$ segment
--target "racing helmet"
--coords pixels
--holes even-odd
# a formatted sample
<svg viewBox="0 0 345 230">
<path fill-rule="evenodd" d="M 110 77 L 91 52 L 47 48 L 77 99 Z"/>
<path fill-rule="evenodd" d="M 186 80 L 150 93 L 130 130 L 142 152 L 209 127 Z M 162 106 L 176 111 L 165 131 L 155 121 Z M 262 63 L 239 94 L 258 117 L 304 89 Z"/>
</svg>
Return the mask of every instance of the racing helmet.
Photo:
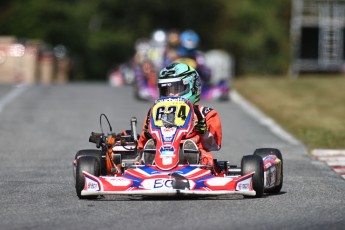
<svg viewBox="0 0 345 230">
<path fill-rule="evenodd" d="M 152 42 L 155 44 L 164 44 L 166 42 L 167 36 L 166 32 L 160 29 L 159 29 L 157 30 L 156 30 L 152 33 L 151 38 Z"/>
<path fill-rule="evenodd" d="M 181 45 L 187 49 L 193 49 L 197 48 L 197 47 L 199 43 L 199 39 L 200 41 L 198 34 L 192 30 L 187 30 L 183 32 L 182 32 L 180 36 L 180 41 Z"/>
<path fill-rule="evenodd" d="M 179 30 L 173 29 L 169 31 L 168 30 L 167 37 L 167 42 L 168 46 L 173 47 L 177 47 L 180 43 L 180 35 L 178 31 Z"/>
<path fill-rule="evenodd" d="M 188 65 L 184 63 L 171 63 L 160 71 L 158 82 L 159 95 L 160 97 L 165 96 L 181 96 L 181 97 L 189 100 L 193 104 L 200 100 L 201 88 L 201 80 L 199 75 L 195 69 Z"/>
</svg>

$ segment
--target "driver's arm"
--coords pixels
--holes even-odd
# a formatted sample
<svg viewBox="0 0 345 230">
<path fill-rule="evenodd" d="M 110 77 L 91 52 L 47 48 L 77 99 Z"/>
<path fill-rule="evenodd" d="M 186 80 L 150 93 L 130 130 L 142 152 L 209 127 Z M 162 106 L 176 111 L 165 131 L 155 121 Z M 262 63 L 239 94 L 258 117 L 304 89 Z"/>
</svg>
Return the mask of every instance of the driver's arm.
<svg viewBox="0 0 345 230">
<path fill-rule="evenodd" d="M 150 111 L 152 110 L 149 110 L 146 117 L 145 118 L 143 125 L 142 130 L 140 137 L 138 141 L 138 145 L 137 147 L 140 152 L 144 147 L 146 143 L 150 138 L 150 134 L 148 130 L 148 126 Z"/>
<path fill-rule="evenodd" d="M 215 151 L 220 150 L 221 146 L 222 138 L 222 126 L 221 124 L 220 117 L 217 111 L 206 107 L 205 107 L 203 108 L 202 109 L 202 113 L 206 120 L 207 129 L 206 133 L 201 135 L 201 142 L 203 147 L 208 151 Z"/>
</svg>

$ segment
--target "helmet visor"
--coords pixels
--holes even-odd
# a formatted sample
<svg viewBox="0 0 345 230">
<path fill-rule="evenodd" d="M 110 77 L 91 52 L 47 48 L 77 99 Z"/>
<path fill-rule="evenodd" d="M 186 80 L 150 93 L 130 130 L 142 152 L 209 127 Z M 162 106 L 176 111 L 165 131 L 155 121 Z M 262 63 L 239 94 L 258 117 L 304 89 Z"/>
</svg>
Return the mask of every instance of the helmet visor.
<svg viewBox="0 0 345 230">
<path fill-rule="evenodd" d="M 183 82 L 182 81 L 179 81 L 175 82 L 171 82 L 163 83 L 159 83 L 159 95 L 162 96 L 182 96 L 186 94 L 190 91 L 190 88 L 189 83 L 183 84 Z"/>
</svg>

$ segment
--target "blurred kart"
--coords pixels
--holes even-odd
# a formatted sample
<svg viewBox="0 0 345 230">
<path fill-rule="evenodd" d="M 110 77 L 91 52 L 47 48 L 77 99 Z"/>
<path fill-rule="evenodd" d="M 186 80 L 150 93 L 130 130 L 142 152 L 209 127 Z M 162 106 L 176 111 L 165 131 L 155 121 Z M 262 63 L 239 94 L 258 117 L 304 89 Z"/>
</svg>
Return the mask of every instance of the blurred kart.
<svg viewBox="0 0 345 230">
<path fill-rule="evenodd" d="M 133 65 L 129 62 L 130 63 L 124 63 L 119 65 L 119 67 L 112 71 L 110 73 L 108 77 L 109 84 L 114 87 L 118 87 L 126 85 L 132 85 L 134 81 L 134 72 L 132 67 L 130 66 Z"/>
<path fill-rule="evenodd" d="M 199 74 L 201 78 L 202 82 L 202 92 L 200 98 L 207 101 L 214 100 L 225 101 L 229 100 L 230 82 L 230 78 L 221 78 L 215 79 L 211 68 L 207 64 L 206 66 L 205 60 L 197 60 L 202 58 L 197 56 L 195 59 L 187 57 L 185 58 L 178 58 L 173 62 L 183 63 L 187 64 L 195 69 Z"/>
<path fill-rule="evenodd" d="M 195 142 L 190 139 L 196 121 L 201 119 L 201 115 L 198 109 L 194 109 L 194 105 L 180 97 L 164 97 L 156 100 L 150 110 L 149 131 L 152 137 L 146 144 L 142 152 L 137 152 L 137 143 L 138 137 L 135 118 L 130 118 L 131 129 L 117 133 L 114 133 L 107 117 L 102 113 L 100 119 L 101 133 L 92 132 L 89 141 L 96 144 L 97 149 L 88 149 L 78 151 L 73 162 L 73 169 L 77 196 L 81 199 L 95 199 L 101 195 L 121 195 L 162 196 L 213 196 L 231 194 L 240 194 L 246 197 L 261 197 L 266 193 L 279 193 L 283 183 L 283 162 L 282 155 L 278 149 L 268 148 L 256 149 L 253 155 L 243 156 L 240 167 L 231 164 L 227 161 L 217 161 L 215 158 L 213 166 L 201 164 L 201 154 Z M 102 122 L 104 118 L 109 124 L 109 134 L 104 134 Z"/>
<path fill-rule="evenodd" d="M 153 101 L 158 98 L 157 80 L 157 76 L 158 74 L 153 63 L 149 60 L 146 60 L 136 65 L 134 71 L 134 76 L 135 76 L 133 84 L 133 90 L 135 98 L 139 100 L 152 101 Z"/>
<path fill-rule="evenodd" d="M 229 92 L 231 89 L 231 84 L 234 72 L 234 63 L 233 59 L 230 54 L 223 50 L 210 50 L 205 53 L 205 65 L 209 67 L 213 77 L 210 78 L 210 84 L 214 91 L 209 91 L 217 95 L 210 96 L 205 98 L 217 98 L 221 100 L 223 99 L 227 100 L 231 98 L 229 98 Z M 203 88 L 207 91 L 209 87 L 207 85 Z M 220 93 L 216 91 L 222 91 Z"/>
<path fill-rule="evenodd" d="M 167 33 L 161 30 L 157 30 L 152 33 L 151 39 L 143 38 L 139 38 L 135 43 L 135 54 L 131 60 L 126 63 L 122 64 L 114 71 L 110 74 L 109 79 L 110 85 L 115 86 L 132 85 L 134 97 L 139 100 L 152 101 L 158 99 L 157 78 L 161 68 L 168 65 L 172 62 L 183 62 L 191 66 L 196 69 L 200 76 L 202 81 L 202 90 L 201 99 L 206 101 L 215 100 L 224 101 L 229 100 L 229 93 L 231 86 L 231 82 L 233 66 L 231 56 L 226 52 L 222 50 L 210 50 L 205 53 L 198 49 L 200 39 L 198 34 L 194 30 L 187 29 L 180 34 L 176 31 L 172 30 Z"/>
<path fill-rule="evenodd" d="M 215 85 L 209 84 L 203 84 L 202 89 L 201 99 L 210 101 L 211 100 L 228 101 L 229 99 L 229 84 L 226 80 L 222 80 Z"/>
</svg>

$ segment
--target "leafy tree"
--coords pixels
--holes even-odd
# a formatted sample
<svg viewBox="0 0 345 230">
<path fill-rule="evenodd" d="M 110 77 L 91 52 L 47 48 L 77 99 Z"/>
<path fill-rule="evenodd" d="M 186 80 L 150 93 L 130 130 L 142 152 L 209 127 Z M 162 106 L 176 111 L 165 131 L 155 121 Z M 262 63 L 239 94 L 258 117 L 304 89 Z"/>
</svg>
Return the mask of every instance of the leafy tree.
<svg viewBox="0 0 345 230">
<path fill-rule="evenodd" d="M 219 28 L 218 32 L 222 30 L 219 41 L 222 46 L 234 54 L 237 64 L 237 72 L 242 73 L 281 73 L 286 71 L 288 67 L 289 53 L 289 32 L 290 4 L 289 0 L 276 1 L 264 0 L 243 0 L 239 1 L 230 1 L 226 2 L 227 13 L 223 15 L 222 21 L 224 21 L 223 28 Z"/>
<path fill-rule="evenodd" d="M 201 36 L 201 47 L 205 50 L 216 48 L 221 48 L 230 52 L 235 58 L 237 74 L 254 73 L 281 73 L 285 72 L 289 63 L 289 36 L 290 0 L 273 1 L 265 0 L 201 0 L 197 1 L 189 0 L 171 0 L 167 1 L 157 0 L 97 0 L 2 0 L 0 4 L 0 35 L 14 35 L 22 39 L 40 39 L 53 46 L 60 44 L 67 46 L 75 63 L 74 79 L 105 79 L 108 70 L 117 64 L 128 60 L 133 54 L 134 43 L 137 38 L 149 37 L 156 28 L 167 29 L 173 28 L 181 30 L 192 28 Z"/>
</svg>

